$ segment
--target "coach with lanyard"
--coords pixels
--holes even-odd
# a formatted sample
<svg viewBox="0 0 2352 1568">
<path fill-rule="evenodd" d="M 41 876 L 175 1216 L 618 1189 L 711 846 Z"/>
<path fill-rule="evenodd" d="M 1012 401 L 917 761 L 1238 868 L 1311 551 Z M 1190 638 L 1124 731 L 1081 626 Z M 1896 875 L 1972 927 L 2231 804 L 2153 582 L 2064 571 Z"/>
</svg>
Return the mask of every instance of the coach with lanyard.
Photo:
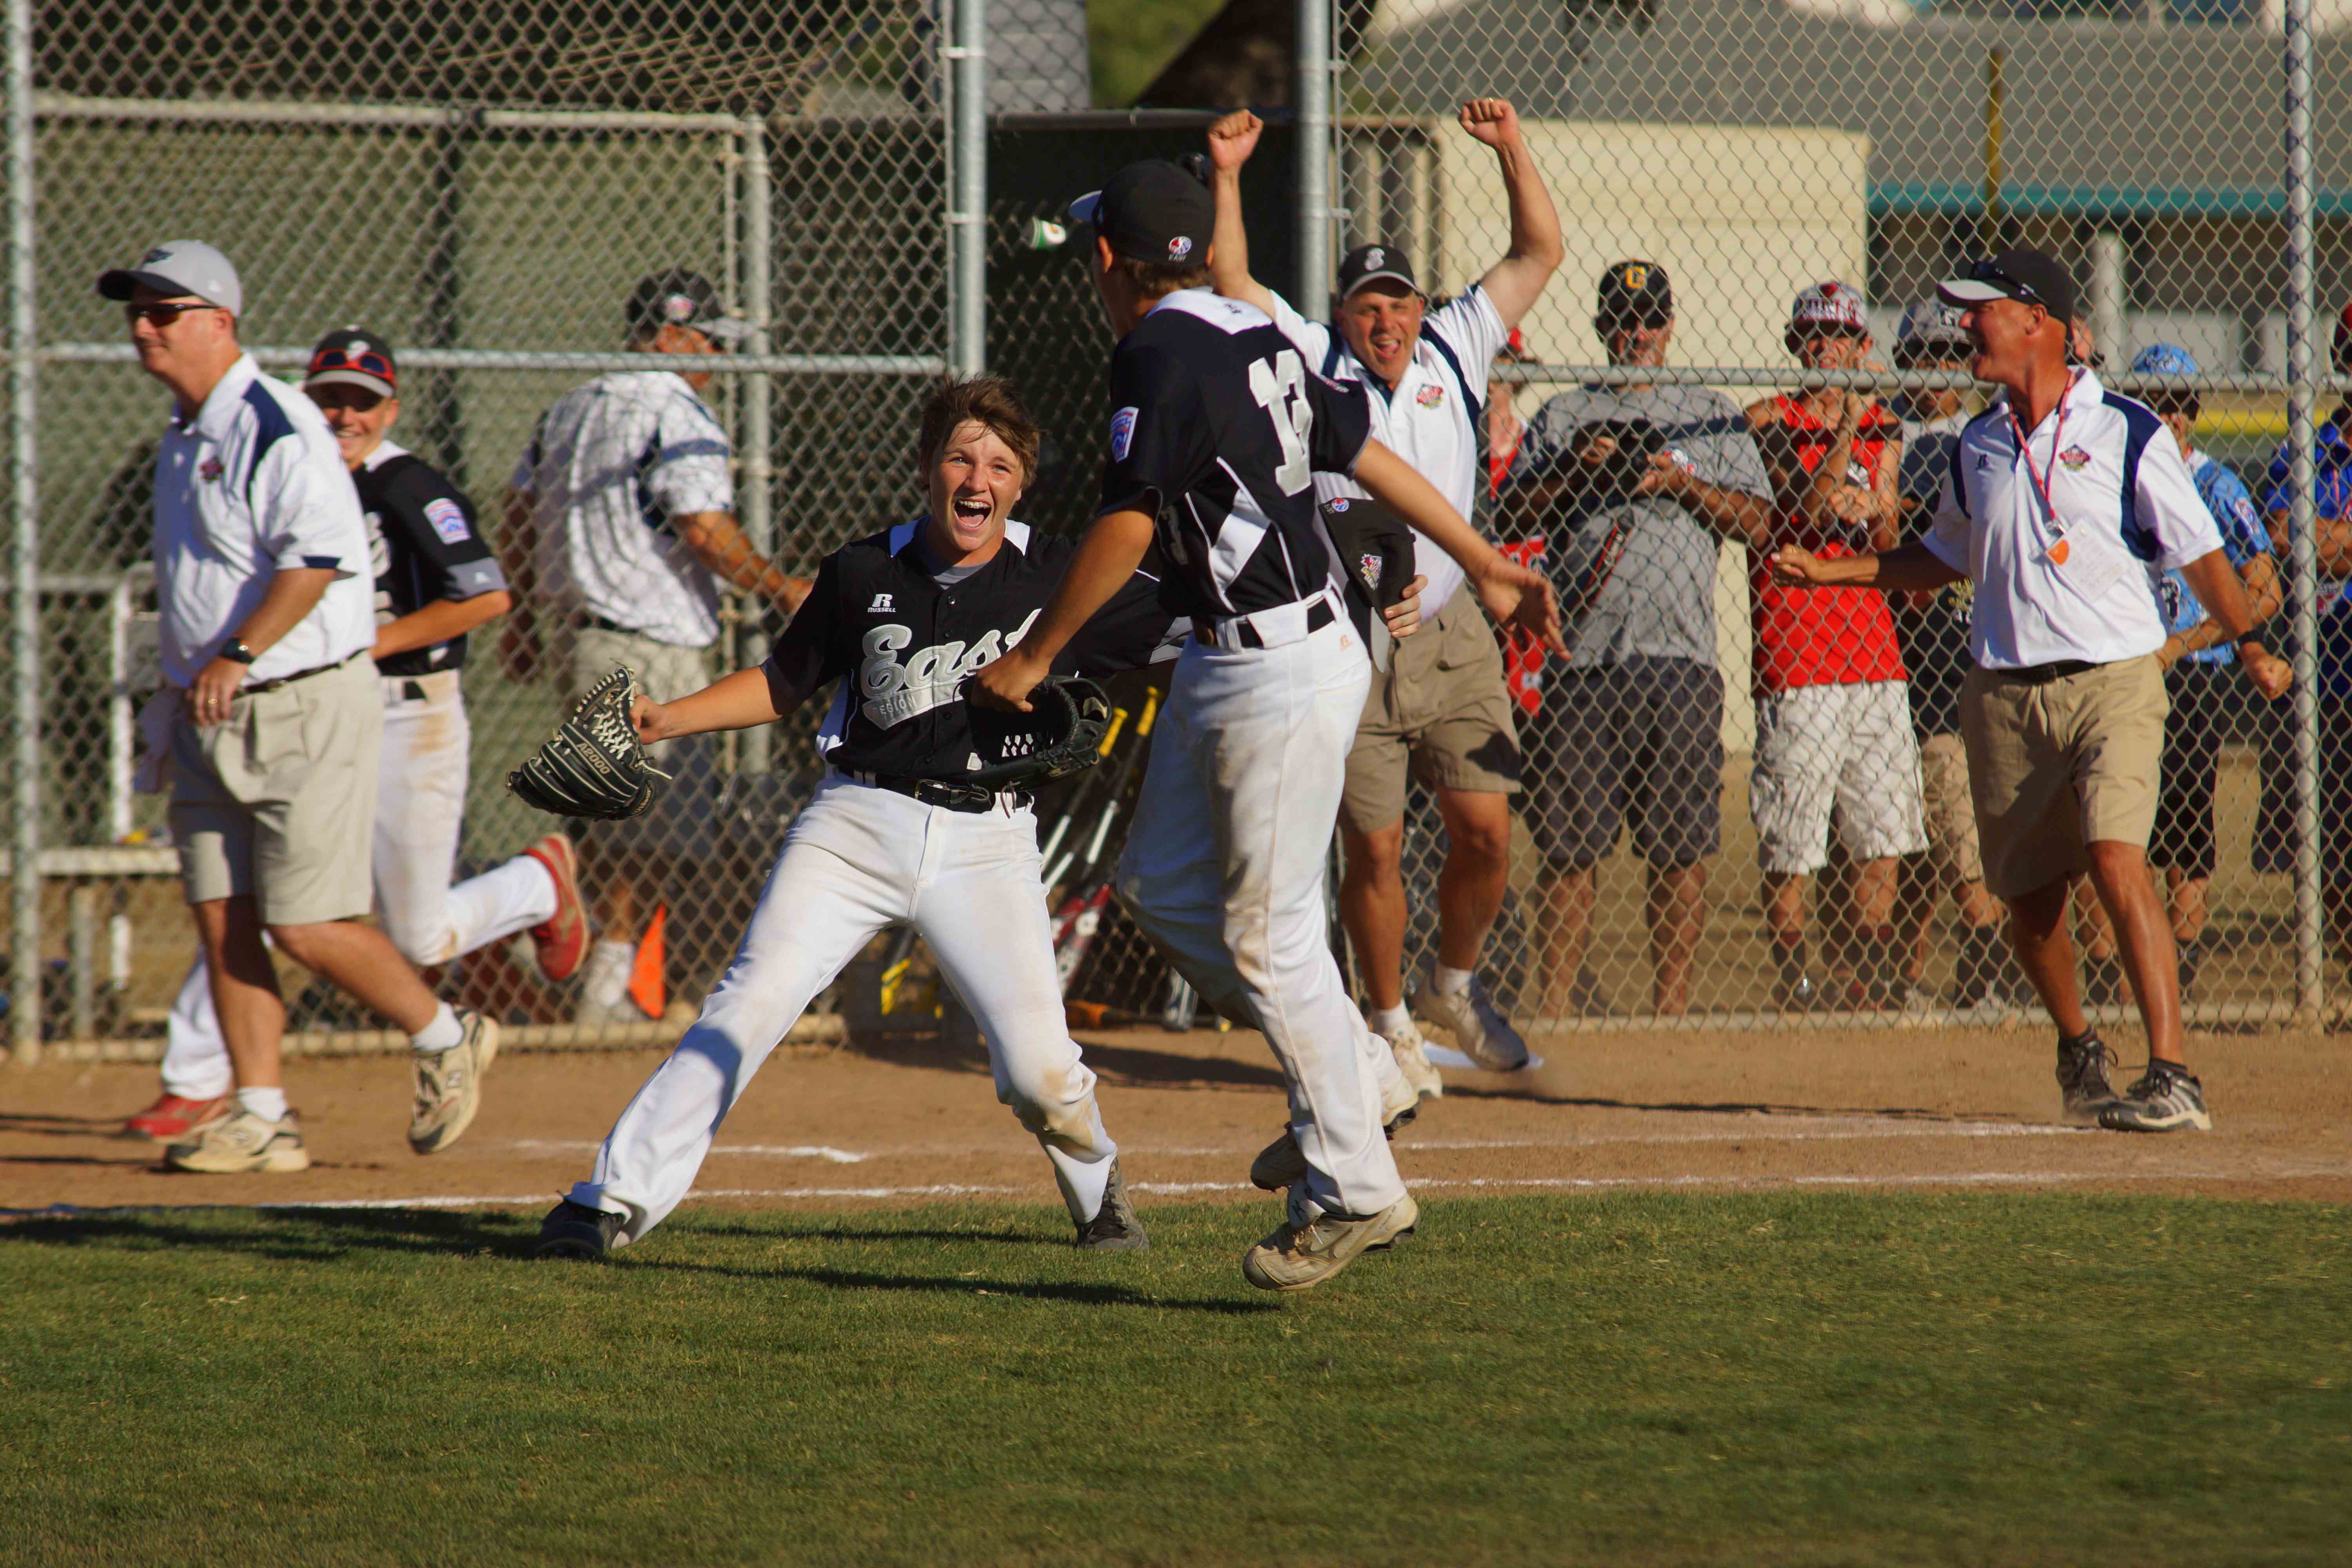
<svg viewBox="0 0 2352 1568">
<path fill-rule="evenodd" d="M 1964 430 L 1930 530 L 1920 541 L 1883 553 L 1826 561 L 1796 545 L 1777 552 L 1773 568 L 1780 582 L 1928 592 L 1967 576 L 1976 583 L 1961 716 L 1988 887 L 2009 905 L 2016 953 L 2059 1029 L 2057 1072 L 2066 1115 L 2123 1131 L 2210 1128 L 2202 1086 L 2183 1062 L 2179 974 L 2167 910 L 2147 875 L 2147 847 L 2157 810 L 2167 701 L 2159 654 L 2168 636 L 2149 571 L 2179 571 L 2221 633 L 2237 643 L 2241 672 L 2267 697 L 2286 689 L 2292 675 L 2254 637 L 2248 597 L 2174 439 L 2147 404 L 2105 390 L 2089 367 L 2069 367 L 2066 342 L 2077 293 L 2066 269 L 2040 251 L 2020 248 L 1978 263 L 1937 292 L 1963 310 L 1976 378 L 2000 385 L 2004 395 Z M 2108 1052 L 2084 1013 L 2065 920 L 2069 878 L 2086 872 L 2115 927 L 2149 1040 L 2148 1070 L 2120 1097 L 2107 1082 Z"/>
<path fill-rule="evenodd" d="M 517 598 L 507 652 L 510 674 L 534 676 L 546 634 L 533 621 L 541 611 L 551 615 L 566 705 L 622 664 L 655 690 L 695 691 L 709 681 L 709 651 L 718 640 L 721 582 L 793 611 L 809 590 L 755 552 L 734 521 L 730 439 L 700 395 L 711 374 L 656 370 L 606 374 L 564 395 L 542 417 L 512 478 L 501 552 Z M 626 822 L 602 824 L 580 839 L 583 877 L 592 887 L 598 937 L 586 963 L 574 1021 L 603 1024 L 643 1018 L 629 994 L 643 914 L 670 868 L 705 858 L 717 762 L 710 737 L 694 734 L 655 748 L 673 783 L 656 808 Z M 715 289 L 700 275 L 675 268 L 639 280 L 623 310 L 632 353 L 714 355 L 749 329 L 725 315 Z"/>
<path fill-rule="evenodd" d="M 1451 556 L 1417 534 L 1416 568 L 1430 583 L 1421 598 L 1427 626 L 1376 674 L 1348 759 L 1339 828 L 1347 859 L 1339 908 L 1370 994 L 1369 1026 L 1389 1042 L 1403 1072 L 1425 1099 L 1442 1094 L 1442 1080 L 1426 1058 L 1413 1015 L 1452 1032 L 1462 1053 L 1487 1070 L 1517 1070 L 1529 1059 L 1524 1042 L 1474 973 L 1507 886 L 1511 795 L 1519 789 L 1520 754 L 1499 647 Z M 1486 384 L 1491 363 L 1565 257 L 1558 217 L 1509 102 L 1478 98 L 1461 106 L 1462 128 L 1496 152 L 1509 203 L 1508 251 L 1457 300 L 1433 310 L 1411 275 L 1408 258 L 1393 245 L 1360 246 L 1341 260 L 1334 323 L 1312 322 L 1250 275 L 1238 176 L 1263 127 L 1246 110 L 1223 117 L 1208 134 L 1218 221 L 1211 264 L 1217 291 L 1261 309 L 1323 376 L 1371 386 L 1381 437 L 1465 518 L 1474 517 L 1486 474 Z M 1433 788 L 1447 839 L 1446 860 L 1438 880 L 1438 948 L 1431 973 L 1407 1009 L 1402 968 L 1408 908 L 1401 872 L 1409 771 Z M 1316 494 L 1326 504 L 1362 499 L 1365 490 L 1346 474 L 1318 474 Z"/>
</svg>

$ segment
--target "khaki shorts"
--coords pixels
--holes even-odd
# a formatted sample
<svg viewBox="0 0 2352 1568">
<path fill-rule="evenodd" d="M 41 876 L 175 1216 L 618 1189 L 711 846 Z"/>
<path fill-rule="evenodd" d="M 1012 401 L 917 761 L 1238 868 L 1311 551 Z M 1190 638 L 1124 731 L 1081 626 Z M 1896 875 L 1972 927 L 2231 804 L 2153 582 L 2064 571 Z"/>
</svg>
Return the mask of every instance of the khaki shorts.
<svg viewBox="0 0 2352 1568">
<path fill-rule="evenodd" d="M 568 831 L 604 848 L 679 861 L 701 858 L 711 851 L 711 821 L 717 795 L 717 736 L 707 733 L 658 742 L 648 748 L 656 766 L 672 776 L 654 805 L 639 816 L 616 822 L 580 823 Z M 641 634 L 583 626 L 573 633 L 564 710 L 618 665 L 630 668 L 647 697 L 667 702 L 698 691 L 711 683 L 709 650 L 662 642 Z"/>
<path fill-rule="evenodd" d="M 1987 887 L 1996 897 L 2014 898 L 2088 868 L 2087 844 L 2103 840 L 2147 847 L 2157 811 L 2168 699 L 2159 662 L 2151 655 L 2101 666 L 2040 685 L 1979 668 L 1969 672 L 1962 689 L 1960 711 Z"/>
<path fill-rule="evenodd" d="M 1434 788 L 1472 793 L 1510 794 L 1517 791 L 1521 762 L 1498 641 L 1467 586 L 1456 592 L 1433 622 L 1397 644 L 1389 671 L 1375 675 L 1347 763 L 1341 819 L 1350 827 L 1368 834 L 1402 821 L 1406 803 L 1408 774 Z"/>
<path fill-rule="evenodd" d="M 267 692 L 236 697 L 226 723 L 202 729 L 180 716 L 172 731 L 170 826 L 179 854 L 186 900 L 192 904 L 250 895 L 268 926 L 303 926 L 364 916 L 372 906 L 371 839 L 376 810 L 383 716 L 381 691 L 373 663 L 362 655 L 338 668 Z"/>
<path fill-rule="evenodd" d="M 1964 743 L 1958 734 L 1944 733 L 1925 737 L 1919 744 L 1923 783 L 1923 798 L 1930 861 L 1947 889 L 1953 890 L 1985 879 L 1974 806 L 1969 792 L 1969 773 Z"/>
</svg>

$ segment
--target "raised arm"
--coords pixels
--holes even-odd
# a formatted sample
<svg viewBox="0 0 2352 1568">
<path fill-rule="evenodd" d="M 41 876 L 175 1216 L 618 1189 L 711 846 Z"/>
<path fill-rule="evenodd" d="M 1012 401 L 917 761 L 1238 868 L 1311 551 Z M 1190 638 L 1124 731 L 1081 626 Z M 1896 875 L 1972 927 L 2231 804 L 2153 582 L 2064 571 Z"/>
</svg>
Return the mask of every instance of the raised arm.
<svg viewBox="0 0 2352 1568">
<path fill-rule="evenodd" d="M 1504 99 L 1473 99 L 1462 104 L 1458 119 L 1466 133 L 1496 152 L 1506 188 L 1510 232 L 1508 251 L 1485 275 L 1480 283 L 1507 330 L 1517 327 L 1566 256 L 1558 213 L 1523 136 L 1514 106 Z"/>
<path fill-rule="evenodd" d="M 1215 224 L 1207 261 L 1214 288 L 1221 296 L 1240 300 L 1272 315 L 1273 294 L 1253 278 L 1249 270 L 1247 239 L 1240 193 L 1240 171 L 1256 148 L 1264 122 L 1247 110 L 1237 110 L 1218 120 L 1208 132 L 1208 152 L 1212 168 L 1212 190 L 1215 204 Z"/>
</svg>

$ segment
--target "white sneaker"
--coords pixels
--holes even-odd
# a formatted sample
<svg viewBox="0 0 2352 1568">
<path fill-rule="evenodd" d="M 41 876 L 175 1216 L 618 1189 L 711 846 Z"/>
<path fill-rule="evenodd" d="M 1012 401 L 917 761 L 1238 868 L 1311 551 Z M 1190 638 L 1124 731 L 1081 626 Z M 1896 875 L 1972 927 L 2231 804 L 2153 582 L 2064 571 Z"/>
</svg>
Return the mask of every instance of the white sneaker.
<svg viewBox="0 0 2352 1568">
<path fill-rule="evenodd" d="M 499 1024 L 480 1013 L 460 1009 L 457 1015 L 463 1031 L 459 1044 L 442 1052 L 412 1052 L 415 1086 L 415 1106 L 408 1138 L 414 1151 L 421 1154 L 435 1153 L 450 1146 L 467 1131 L 479 1108 L 481 1079 L 498 1053 Z"/>
<path fill-rule="evenodd" d="M 270 1121 L 242 1107 L 233 1107 L 228 1114 L 215 1117 L 191 1130 L 185 1141 L 169 1145 L 162 1160 L 165 1169 L 202 1173 L 292 1173 L 309 1169 L 310 1162 L 294 1114 L 290 1110 L 281 1121 Z"/>
<path fill-rule="evenodd" d="M 1385 1037 L 1400 1073 L 1420 1100 L 1433 1100 L 1442 1098 L 1444 1090 L 1443 1079 L 1425 1054 L 1425 1043 L 1416 1026 L 1408 1019 L 1401 1028 L 1391 1031 Z"/>
<path fill-rule="evenodd" d="M 1241 1267 L 1247 1281 L 1259 1289 L 1290 1291 L 1305 1289 L 1330 1279 L 1367 1250 L 1383 1249 L 1413 1232 L 1420 1214 L 1415 1201 L 1409 1193 L 1378 1214 L 1352 1219 L 1324 1213 L 1304 1226 L 1289 1219 L 1245 1254 Z"/>
<path fill-rule="evenodd" d="M 1482 981 L 1474 974 L 1465 992 L 1450 995 L 1438 994 L 1431 981 L 1425 980 L 1412 998 L 1414 1016 L 1454 1035 L 1456 1048 L 1485 1070 L 1507 1072 L 1526 1068 L 1530 1058 L 1523 1038 L 1490 999 Z"/>
</svg>

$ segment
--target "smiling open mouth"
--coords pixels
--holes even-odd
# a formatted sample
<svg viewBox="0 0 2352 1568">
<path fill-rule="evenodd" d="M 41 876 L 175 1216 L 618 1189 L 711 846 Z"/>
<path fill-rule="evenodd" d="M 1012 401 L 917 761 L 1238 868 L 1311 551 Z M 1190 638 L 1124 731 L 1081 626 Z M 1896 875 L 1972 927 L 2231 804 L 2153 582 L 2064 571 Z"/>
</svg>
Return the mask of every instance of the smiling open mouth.
<svg viewBox="0 0 2352 1568">
<path fill-rule="evenodd" d="M 959 521 L 975 522 L 985 521 L 992 510 L 987 500 L 975 499 L 958 499 L 953 505 L 953 513 Z"/>
</svg>

